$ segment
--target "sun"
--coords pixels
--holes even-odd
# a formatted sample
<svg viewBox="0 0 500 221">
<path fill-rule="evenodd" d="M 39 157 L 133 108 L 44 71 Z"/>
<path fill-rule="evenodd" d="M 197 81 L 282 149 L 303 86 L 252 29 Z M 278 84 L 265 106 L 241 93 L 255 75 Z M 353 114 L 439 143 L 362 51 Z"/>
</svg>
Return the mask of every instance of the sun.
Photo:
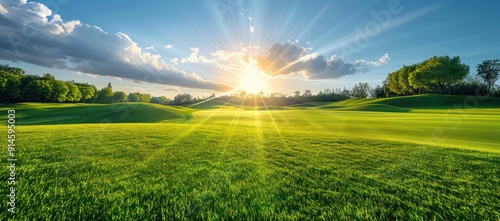
<svg viewBox="0 0 500 221">
<path fill-rule="evenodd" d="M 267 84 L 268 79 L 269 81 L 269 76 L 259 69 L 255 63 L 256 62 L 249 62 L 244 65 L 244 67 L 241 72 L 240 84 L 239 87 L 240 89 L 252 94 L 257 94 L 261 92 L 265 93 L 269 91 L 269 87 Z"/>
<path fill-rule="evenodd" d="M 259 73 L 257 72 L 253 72 L 247 73 L 249 72 L 244 72 L 240 82 L 240 88 L 248 93 L 257 94 L 261 92 L 266 92 L 268 87 L 266 84 L 267 79 Z"/>
</svg>

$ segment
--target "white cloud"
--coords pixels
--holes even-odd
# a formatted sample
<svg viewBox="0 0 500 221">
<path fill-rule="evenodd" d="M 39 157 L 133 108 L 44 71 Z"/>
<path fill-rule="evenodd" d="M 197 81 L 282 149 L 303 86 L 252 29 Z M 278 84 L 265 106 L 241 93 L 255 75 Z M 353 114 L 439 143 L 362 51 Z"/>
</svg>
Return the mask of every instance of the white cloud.
<svg viewBox="0 0 500 221">
<path fill-rule="evenodd" d="M 85 74 L 88 76 L 95 79 L 95 77 L 96 79 L 98 75 L 92 74 Z"/>
<path fill-rule="evenodd" d="M 375 66 L 379 66 L 386 63 L 390 60 L 389 56 L 386 52 L 382 57 L 375 61 L 371 61 L 359 60 L 354 63 L 350 63 L 346 61 L 344 56 L 338 56 L 334 55 L 327 59 L 323 55 L 316 53 L 309 54 L 310 49 L 302 47 L 296 45 L 296 42 L 289 42 L 285 43 L 276 43 L 268 50 L 269 54 L 267 57 L 257 57 L 257 60 L 262 69 L 267 71 L 271 75 L 277 76 L 282 75 L 291 75 L 301 73 L 307 79 L 337 79 L 343 76 L 366 72 Z"/>
<path fill-rule="evenodd" d="M 159 54 L 151 53 L 140 47 L 125 33 L 110 34 L 98 27 L 82 23 L 78 20 L 66 21 L 57 14 L 52 14 L 51 10 L 40 2 L 14 1 L 1 1 L 2 6 L 8 13 L 0 15 L 0 36 L 9 36 L 0 39 L 0 59 L 18 62 L 24 62 L 46 67 L 70 70 L 85 73 L 91 73 L 91 78 L 96 75 L 109 76 L 147 82 L 193 88 L 215 90 L 228 90 L 230 87 L 202 78 L 195 74 L 179 70 L 171 64 L 167 64 Z M 196 54 L 196 58 L 190 56 L 190 60 L 197 59 L 204 62 L 209 60 Z"/>
<path fill-rule="evenodd" d="M 199 52 L 199 48 L 194 47 L 196 48 L 191 48 L 192 52 L 188 58 L 186 59 L 190 62 L 193 63 L 197 63 L 199 61 L 198 56 Z"/>
<path fill-rule="evenodd" d="M 168 44 L 163 47 L 166 49 L 172 49 L 173 47 L 173 45 L 172 44 Z"/>
<path fill-rule="evenodd" d="M 155 50 L 154 46 L 149 46 L 144 48 L 146 50 L 156 51 Z"/>
<path fill-rule="evenodd" d="M 252 18 L 250 17 L 247 18 L 251 21 L 252 21 Z"/>
<path fill-rule="evenodd" d="M 250 31 L 252 34 L 255 30 L 255 27 L 254 26 L 250 26 Z"/>
<path fill-rule="evenodd" d="M 3 4 L 0 4 L 0 14 L 4 14 L 4 15 L 8 13 L 8 10 L 1 5 Z"/>
<path fill-rule="evenodd" d="M 173 57 L 175 58 L 170 59 L 171 62 L 175 64 L 178 64 L 179 60 L 177 57 Z"/>
<path fill-rule="evenodd" d="M 204 63 L 209 63 L 214 62 L 213 60 L 209 59 L 204 56 L 200 56 L 199 53 L 199 48 L 195 47 L 194 48 L 190 48 L 192 52 L 191 52 L 189 57 L 183 58 L 180 60 L 182 64 L 183 63 L 197 63 L 201 62 Z"/>
</svg>

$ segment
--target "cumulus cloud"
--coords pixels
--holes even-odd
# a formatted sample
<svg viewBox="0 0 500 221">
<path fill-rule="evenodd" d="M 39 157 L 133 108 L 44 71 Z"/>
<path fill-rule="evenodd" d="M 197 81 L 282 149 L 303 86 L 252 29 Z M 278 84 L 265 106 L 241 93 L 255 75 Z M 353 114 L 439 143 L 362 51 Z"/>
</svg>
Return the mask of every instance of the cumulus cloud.
<svg viewBox="0 0 500 221">
<path fill-rule="evenodd" d="M 175 86 L 222 91 L 229 90 L 231 87 L 204 79 L 194 73 L 188 73 L 166 63 L 160 55 L 146 52 L 140 47 L 127 35 L 123 33 L 110 34 L 98 27 L 82 23 L 76 20 L 72 21 L 65 21 L 57 14 L 52 14 L 51 10 L 41 3 L 29 2 L 23 0 L 1 1 L 0 18 L 0 59 L 16 62 L 20 61 L 51 68 L 65 69 L 98 75 L 108 76 Z M 204 60 L 200 56 L 196 56 L 198 60 Z"/>
<path fill-rule="evenodd" d="M 255 30 L 255 27 L 254 26 L 250 26 L 250 31 L 252 34 Z"/>
<path fill-rule="evenodd" d="M 175 64 L 178 64 L 179 60 L 177 57 L 173 57 L 175 58 L 170 59 L 171 62 Z"/>
<path fill-rule="evenodd" d="M 286 42 L 288 43 L 274 43 L 268 50 L 269 55 L 266 57 L 256 57 L 260 67 L 264 72 L 274 76 L 295 74 L 299 73 L 303 75 L 308 79 L 337 79 L 344 76 L 359 73 L 364 73 L 374 66 L 379 66 L 388 62 L 390 59 L 386 52 L 381 58 L 376 61 L 371 61 L 359 60 L 353 63 L 347 62 L 343 56 L 338 56 L 334 55 L 329 58 L 325 58 L 323 55 L 315 53 L 310 53 L 311 48 L 306 48 L 296 45 L 296 43 Z"/>
<path fill-rule="evenodd" d="M 168 44 L 163 47 L 166 49 L 172 49 L 173 47 L 173 45 L 172 44 Z"/>
<path fill-rule="evenodd" d="M 182 64 L 183 63 L 200 63 L 198 62 L 208 63 L 213 62 L 213 61 L 209 59 L 204 56 L 200 56 L 199 53 L 199 48 L 195 47 L 196 48 L 191 48 L 191 52 L 189 57 L 183 58 L 180 60 Z"/>
</svg>

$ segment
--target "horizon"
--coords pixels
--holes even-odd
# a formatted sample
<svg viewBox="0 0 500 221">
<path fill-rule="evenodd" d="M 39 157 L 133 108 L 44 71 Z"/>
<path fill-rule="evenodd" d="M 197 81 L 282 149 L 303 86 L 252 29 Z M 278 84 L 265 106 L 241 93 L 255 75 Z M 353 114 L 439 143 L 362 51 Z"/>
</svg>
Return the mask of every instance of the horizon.
<svg viewBox="0 0 500 221">
<path fill-rule="evenodd" d="M 492 47 L 500 37 L 500 30 L 487 28 L 494 27 L 495 21 L 487 18 L 487 14 L 492 14 L 500 3 L 481 1 L 456 4 L 452 1 L 434 2 L 401 1 L 393 0 L 367 3 L 349 2 L 316 1 L 312 4 L 297 0 L 268 2 L 262 1 L 227 1 L 216 0 L 204 2 L 150 2 L 146 5 L 138 2 L 98 1 L 58 1 L 47 4 L 42 1 L 0 1 L 0 31 L 4 37 L 0 39 L 0 63 L 22 68 L 29 74 L 41 75 L 48 72 L 60 80 L 93 83 L 99 90 L 110 82 L 117 91 L 145 93 L 172 98 L 177 94 L 188 93 L 198 97 L 207 97 L 215 92 L 218 96 L 229 90 L 242 89 L 250 93 L 266 92 L 281 92 L 289 96 L 296 90 L 310 90 L 315 94 L 327 88 L 337 88 L 350 87 L 358 82 L 368 82 L 371 86 L 380 85 L 387 75 L 403 66 L 418 63 L 433 56 L 460 56 L 463 62 L 471 67 L 471 74 L 475 74 L 475 66 L 484 60 L 498 58 L 500 49 Z"/>
</svg>

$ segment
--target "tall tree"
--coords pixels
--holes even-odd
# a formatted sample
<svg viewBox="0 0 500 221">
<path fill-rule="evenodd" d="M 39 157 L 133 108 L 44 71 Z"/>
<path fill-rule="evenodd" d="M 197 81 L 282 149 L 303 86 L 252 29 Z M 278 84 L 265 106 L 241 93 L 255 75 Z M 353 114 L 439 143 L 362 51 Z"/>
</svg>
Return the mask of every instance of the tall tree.
<svg viewBox="0 0 500 221">
<path fill-rule="evenodd" d="M 312 97 L 312 93 L 311 90 L 305 90 L 304 95 L 303 93 L 302 97 Z"/>
<path fill-rule="evenodd" d="M 47 80 L 33 80 L 35 81 L 31 81 L 26 87 L 26 90 L 31 91 L 30 98 L 38 98 L 40 102 L 46 102 L 51 99 L 53 91 L 50 82 Z"/>
<path fill-rule="evenodd" d="M 81 100 L 82 96 L 82 94 L 77 85 L 74 84 L 70 82 L 66 82 L 66 86 L 67 86 L 69 90 L 66 96 L 66 101 L 73 102 L 77 102 Z"/>
<path fill-rule="evenodd" d="M 412 65 L 408 66 L 403 66 L 398 72 L 398 78 L 399 88 L 403 94 L 408 95 L 413 94 L 415 89 L 410 83 L 409 79 L 409 75 L 416 69 L 416 65 Z"/>
<path fill-rule="evenodd" d="M 95 86 L 84 83 L 85 84 L 77 84 L 78 87 L 80 91 L 82 96 L 81 98 L 84 104 L 87 100 L 94 98 L 96 92 L 94 88 L 95 88 Z"/>
<path fill-rule="evenodd" d="M 96 102 L 99 103 L 109 104 L 112 103 L 113 99 L 113 95 L 114 95 L 111 89 L 107 87 L 103 87 L 97 94 L 97 97 Z"/>
<path fill-rule="evenodd" d="M 438 86 L 441 90 L 441 94 L 444 95 L 446 90 L 446 87 L 459 82 L 466 77 L 470 70 L 469 66 L 465 64 L 461 63 L 460 57 L 456 56 L 452 58 L 445 56 L 437 57 L 436 56 L 429 59 L 415 71 L 421 74 L 427 81 Z"/>
<path fill-rule="evenodd" d="M 369 84 L 365 82 L 360 82 L 357 84 L 355 84 L 351 90 L 351 95 L 354 97 L 362 98 L 366 98 L 368 96 Z"/>
<path fill-rule="evenodd" d="M 18 75 L 3 71 L 0 70 L 0 96 L 3 100 L 4 103 L 8 101 L 13 101 L 18 98 L 21 94 L 19 87 L 21 85 L 20 76 Z"/>
<path fill-rule="evenodd" d="M 399 82 L 399 72 L 397 71 L 389 74 L 387 80 L 387 86 L 390 90 L 391 91 L 395 93 L 396 95 L 404 93 L 403 92 L 401 86 Z"/>
<path fill-rule="evenodd" d="M 476 66 L 477 68 L 477 72 L 478 76 L 482 78 L 486 84 L 487 86 L 488 96 L 490 96 L 495 83 L 498 79 L 499 78 L 500 66 L 500 59 L 496 59 L 494 60 L 486 60 L 482 63 Z"/>
<path fill-rule="evenodd" d="M 299 96 L 300 98 L 300 90 L 299 92 L 298 90 L 294 92 L 294 97 L 298 98 Z"/>
<path fill-rule="evenodd" d="M 50 83 L 52 89 L 51 100 L 53 101 L 62 102 L 66 100 L 66 96 L 69 91 L 69 89 L 65 82 L 58 80 L 51 80 Z"/>
</svg>

